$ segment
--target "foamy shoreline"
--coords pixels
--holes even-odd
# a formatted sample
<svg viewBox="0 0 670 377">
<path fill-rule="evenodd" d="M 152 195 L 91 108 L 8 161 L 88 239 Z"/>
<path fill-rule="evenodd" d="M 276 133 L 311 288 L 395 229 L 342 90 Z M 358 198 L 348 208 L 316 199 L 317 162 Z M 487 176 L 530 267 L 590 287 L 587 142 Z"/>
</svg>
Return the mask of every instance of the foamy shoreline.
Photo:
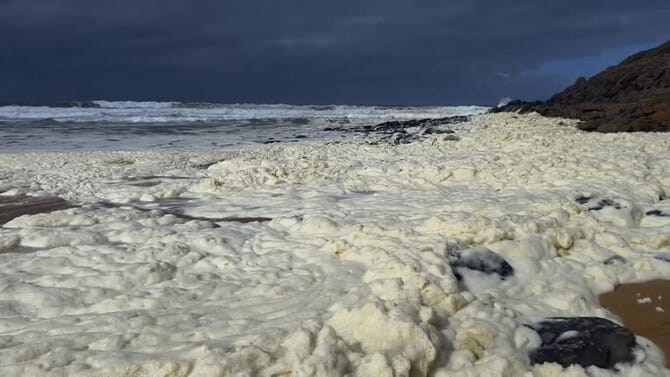
<svg viewBox="0 0 670 377">
<path fill-rule="evenodd" d="M 526 325 L 551 316 L 594 316 L 617 320 L 598 304 L 598 295 L 621 283 L 670 277 L 670 264 L 655 257 L 670 254 L 670 215 L 670 209 L 670 134 L 589 134 L 573 128 L 573 121 L 529 115 L 485 114 L 457 127 L 458 141 L 439 135 L 408 145 L 370 145 L 357 141 L 277 144 L 229 150 L 192 150 L 0 154 L 0 190 L 7 194 L 58 195 L 83 207 L 16 218 L 0 230 L 0 375 L 145 375 L 204 376 L 232 375 L 397 376 L 560 376 L 558 365 L 529 366 L 528 354 L 540 341 Z M 483 245 L 508 261 L 515 273 L 505 280 L 478 272 L 461 271 L 465 282 L 458 282 L 448 260 L 452 252 Z M 619 366 L 624 376 L 668 375 L 657 347 L 640 338 L 635 363 Z M 273 221 L 244 223 L 189 220 L 161 212 L 161 204 L 171 201 L 180 212 L 196 218 L 263 217 Z M 573 376 L 604 376 L 614 372 L 574 367 L 563 373 Z M 154 207 L 156 211 L 95 205 L 100 201 Z"/>
</svg>

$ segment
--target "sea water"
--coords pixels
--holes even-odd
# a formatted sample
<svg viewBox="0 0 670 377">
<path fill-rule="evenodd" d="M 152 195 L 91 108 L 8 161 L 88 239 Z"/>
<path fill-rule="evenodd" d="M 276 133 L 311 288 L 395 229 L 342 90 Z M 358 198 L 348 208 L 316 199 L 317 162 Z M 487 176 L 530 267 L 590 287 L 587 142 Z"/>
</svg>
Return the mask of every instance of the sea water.
<svg viewBox="0 0 670 377">
<path fill-rule="evenodd" d="M 475 106 L 429 107 L 334 106 L 259 105 L 163 102 L 125 102 L 95 101 L 40 106 L 30 105 L 10 105 L 0 106 L 0 151 L 130 150 L 140 150 L 154 148 L 218 148 L 258 143 L 281 142 L 295 142 L 307 139 L 330 139 L 347 137 L 340 133 L 324 130 L 335 127 L 342 128 L 376 124 L 382 121 L 467 115 L 484 112 L 487 108 Z"/>
</svg>

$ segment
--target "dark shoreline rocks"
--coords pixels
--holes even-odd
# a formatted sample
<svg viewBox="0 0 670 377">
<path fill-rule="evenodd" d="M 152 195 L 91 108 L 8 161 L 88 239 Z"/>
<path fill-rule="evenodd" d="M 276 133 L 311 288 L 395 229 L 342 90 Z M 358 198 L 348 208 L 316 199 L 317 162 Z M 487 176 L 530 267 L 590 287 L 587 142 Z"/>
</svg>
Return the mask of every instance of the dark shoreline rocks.
<svg viewBox="0 0 670 377">
<path fill-rule="evenodd" d="M 417 141 L 426 135 L 445 134 L 453 134 L 454 131 L 443 126 L 466 122 L 471 118 L 468 116 L 449 116 L 451 117 L 402 120 L 397 120 L 389 121 L 373 125 L 367 125 L 355 127 L 337 126 L 324 128 L 323 131 L 332 131 L 350 133 L 356 133 L 377 138 L 376 143 L 388 143 L 393 145 L 406 144 Z"/>
<path fill-rule="evenodd" d="M 606 369 L 613 369 L 617 363 L 634 362 L 634 349 L 637 345 L 635 336 L 630 330 L 604 318 L 592 317 L 557 317 L 548 319 L 529 327 L 537 332 L 541 340 L 541 345 L 530 353 L 529 357 L 532 364 L 557 363 L 564 367 L 572 365 L 579 365 L 583 367 L 595 366 Z"/>
<path fill-rule="evenodd" d="M 666 42 L 659 47 L 632 55 L 617 65 L 608 68 L 602 72 L 588 79 L 581 77 L 574 84 L 545 101 L 528 102 L 517 100 L 506 105 L 490 110 L 494 112 L 515 112 L 526 113 L 534 111 L 546 116 L 578 119 L 582 121 L 577 127 L 586 131 L 607 132 L 622 132 L 645 131 L 670 132 L 670 42 Z"/>
<path fill-rule="evenodd" d="M 514 275 L 514 269 L 504 258 L 487 248 L 483 247 L 475 247 L 468 249 L 460 250 L 449 254 L 448 259 L 451 266 L 457 279 L 462 281 L 462 276 L 459 270 L 464 269 L 475 271 L 490 275 L 496 275 L 502 280 Z"/>
</svg>

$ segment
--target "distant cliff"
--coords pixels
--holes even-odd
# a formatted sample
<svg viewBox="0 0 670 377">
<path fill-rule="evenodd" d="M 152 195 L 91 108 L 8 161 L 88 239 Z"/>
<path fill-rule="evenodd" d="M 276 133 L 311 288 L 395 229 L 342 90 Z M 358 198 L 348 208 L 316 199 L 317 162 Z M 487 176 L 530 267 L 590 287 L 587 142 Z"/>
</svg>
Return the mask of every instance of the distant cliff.
<svg viewBox="0 0 670 377">
<path fill-rule="evenodd" d="M 616 66 L 610 67 L 589 79 L 579 78 L 574 84 L 543 102 L 514 101 L 505 106 L 493 109 L 493 112 L 515 111 L 524 112 L 536 111 L 544 115 L 580 119 L 579 127 L 584 130 L 603 132 L 656 131 L 670 132 L 670 42 L 666 42 L 659 47 L 632 55 Z"/>
</svg>

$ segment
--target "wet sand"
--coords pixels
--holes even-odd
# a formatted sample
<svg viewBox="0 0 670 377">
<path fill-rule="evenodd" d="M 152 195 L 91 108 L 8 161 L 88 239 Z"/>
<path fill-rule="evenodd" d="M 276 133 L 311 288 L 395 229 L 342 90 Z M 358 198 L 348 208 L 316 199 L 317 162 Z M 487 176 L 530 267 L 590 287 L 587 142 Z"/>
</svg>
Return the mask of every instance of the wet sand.
<svg viewBox="0 0 670 377">
<path fill-rule="evenodd" d="M 48 213 L 54 211 L 67 209 L 76 207 L 76 205 L 58 197 L 35 197 L 20 195 L 22 196 L 0 196 L 0 226 L 17 217 L 28 214 Z"/>
<path fill-rule="evenodd" d="M 622 319 L 625 326 L 635 333 L 651 340 L 665 352 L 666 366 L 670 367 L 670 280 L 654 280 L 642 283 L 621 284 L 614 291 L 599 295 L 601 305 L 611 311 Z"/>
<path fill-rule="evenodd" d="M 214 217 L 192 216 L 184 213 L 184 209 L 188 204 L 193 202 L 193 198 L 174 198 L 172 199 L 164 199 L 153 202 L 146 203 L 134 203 L 120 204 L 109 202 L 100 202 L 99 205 L 106 208 L 115 208 L 127 206 L 140 211 L 148 211 L 159 210 L 185 220 L 191 220 L 208 221 L 213 223 L 222 222 L 236 222 L 240 223 L 267 222 L 274 220 L 270 217 L 250 216 Z"/>
</svg>

